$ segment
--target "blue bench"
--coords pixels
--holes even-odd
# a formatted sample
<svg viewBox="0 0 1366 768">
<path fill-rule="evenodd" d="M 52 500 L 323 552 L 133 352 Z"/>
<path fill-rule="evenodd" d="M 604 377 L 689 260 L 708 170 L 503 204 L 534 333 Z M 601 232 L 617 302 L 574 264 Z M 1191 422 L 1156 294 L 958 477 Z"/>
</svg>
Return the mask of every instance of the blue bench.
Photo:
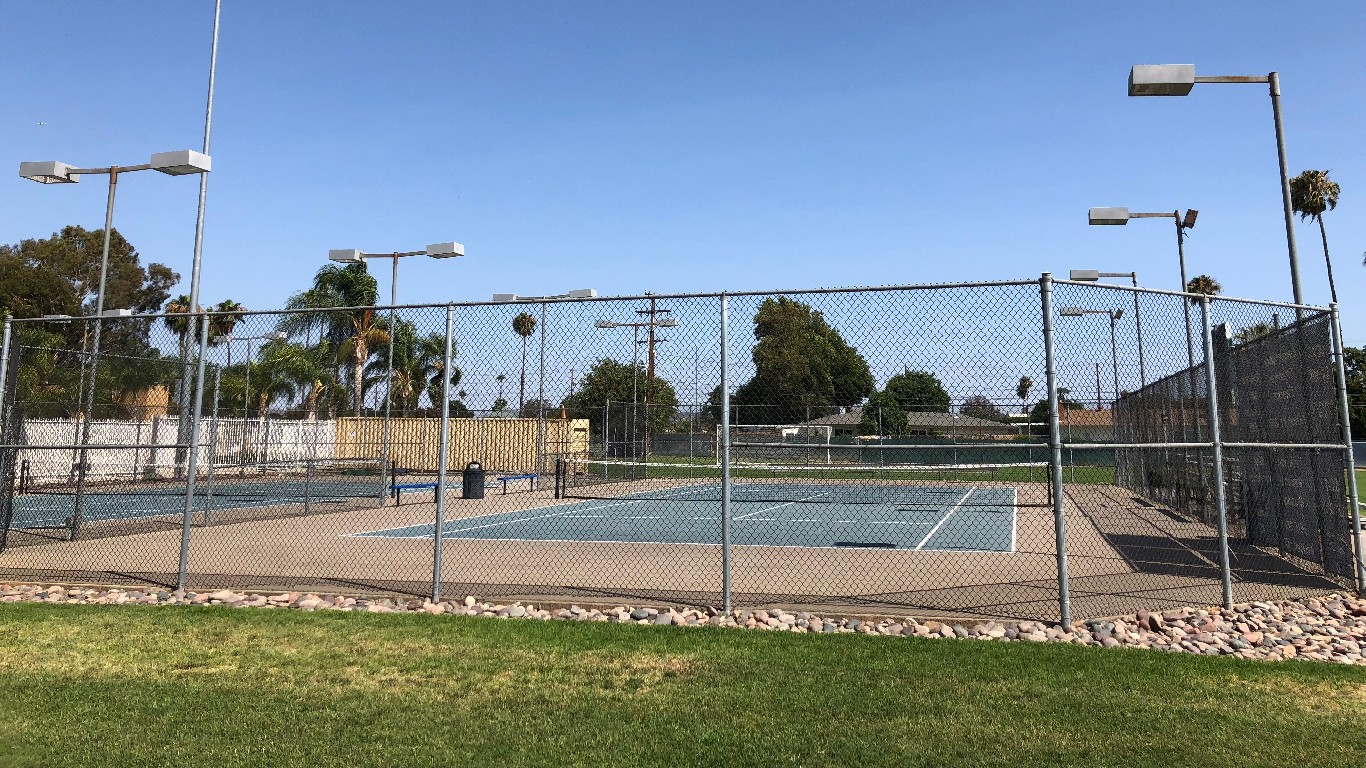
<svg viewBox="0 0 1366 768">
<path fill-rule="evenodd" d="M 435 503 L 438 483 L 416 483 L 414 484 L 391 484 L 390 489 L 395 502 L 395 506 L 401 506 L 402 492 L 406 490 L 432 489 Z"/>
<path fill-rule="evenodd" d="M 500 476 L 497 478 L 502 484 L 502 491 L 503 495 L 507 494 L 508 483 L 511 481 L 522 480 L 530 480 L 530 490 L 534 492 L 536 482 L 538 475 L 534 473 L 527 474 L 504 476 Z"/>
</svg>

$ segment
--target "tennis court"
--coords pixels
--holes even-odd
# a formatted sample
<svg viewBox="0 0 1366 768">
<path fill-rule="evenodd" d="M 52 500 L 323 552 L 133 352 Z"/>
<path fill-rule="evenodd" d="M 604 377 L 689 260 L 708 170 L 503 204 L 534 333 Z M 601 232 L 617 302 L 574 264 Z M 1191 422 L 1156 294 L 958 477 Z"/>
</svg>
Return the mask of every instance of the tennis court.
<svg viewBox="0 0 1366 768">
<path fill-rule="evenodd" d="M 872 486 L 843 483 L 734 483 L 731 510 L 731 541 L 738 546 L 833 548 L 845 547 L 926 551 L 1014 552 L 1016 540 L 1016 490 L 1006 486 Z M 445 522 L 442 538 L 454 539 L 691 544 L 719 544 L 721 540 L 721 485 L 709 482 L 478 516 Z M 352 534 L 361 537 L 432 539 L 436 530 L 434 522 Z"/>
<path fill-rule="evenodd" d="M 297 469 L 293 471 L 232 466 L 219 469 L 219 476 L 199 478 L 191 510 L 196 513 L 237 510 L 295 504 L 330 505 L 361 498 L 378 498 L 382 492 L 384 479 L 380 475 L 359 473 L 354 470 Z M 156 518 L 179 515 L 184 512 L 188 485 L 186 480 L 156 479 L 133 481 L 126 479 L 92 478 L 84 491 L 82 520 L 87 523 Z M 8 527 L 12 530 L 66 527 L 74 513 L 77 496 L 73 482 L 27 482 L 13 498 L 13 514 Z"/>
</svg>

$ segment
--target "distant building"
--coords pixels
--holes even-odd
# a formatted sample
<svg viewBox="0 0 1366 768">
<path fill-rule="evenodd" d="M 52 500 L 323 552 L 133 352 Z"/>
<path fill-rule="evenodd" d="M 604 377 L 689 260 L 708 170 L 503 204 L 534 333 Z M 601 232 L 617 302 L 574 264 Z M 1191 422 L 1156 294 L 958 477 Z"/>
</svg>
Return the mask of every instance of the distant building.
<svg viewBox="0 0 1366 768">
<path fill-rule="evenodd" d="M 1114 438 L 1113 410 L 1064 409 L 1059 415 L 1060 438 L 1066 442 L 1113 442 Z"/>
<path fill-rule="evenodd" d="M 913 436 L 930 436 L 950 438 L 980 439 L 1015 435 L 1019 431 L 1017 426 L 955 413 L 933 412 L 908 412 L 907 416 L 909 428 L 907 434 Z M 857 437 L 863 416 L 861 407 L 855 407 L 846 412 L 818 418 L 802 423 L 811 426 L 823 425 L 831 427 L 833 438 L 848 438 Z"/>
</svg>

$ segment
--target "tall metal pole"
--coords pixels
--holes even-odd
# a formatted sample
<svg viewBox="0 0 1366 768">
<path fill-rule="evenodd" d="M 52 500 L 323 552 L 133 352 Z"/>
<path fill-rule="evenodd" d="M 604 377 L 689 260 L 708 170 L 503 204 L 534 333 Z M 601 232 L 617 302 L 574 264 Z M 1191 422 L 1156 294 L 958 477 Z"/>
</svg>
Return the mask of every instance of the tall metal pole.
<svg viewBox="0 0 1366 768">
<path fill-rule="evenodd" d="M 1115 312 L 1111 311 L 1109 317 L 1110 323 L 1112 354 L 1113 382 L 1113 390 L 1116 403 L 1120 395 L 1118 376 L 1117 349 L 1116 331 L 1117 319 Z"/>
<path fill-rule="evenodd" d="M 1205 371 L 1206 375 L 1208 419 L 1213 458 L 1214 490 L 1217 509 L 1218 532 L 1220 547 L 1220 559 L 1224 608 L 1231 609 L 1233 602 L 1223 465 L 1223 445 L 1221 437 L 1219 411 L 1210 315 L 1209 296 L 1201 296 L 1201 309 Z"/>
<path fill-rule="evenodd" d="M 386 376 L 384 417 L 382 430 L 381 465 L 388 472 L 390 454 L 391 409 L 393 398 L 394 374 L 394 347 L 397 330 L 397 318 L 396 314 L 397 296 L 398 264 L 400 256 L 398 252 L 394 252 L 392 256 L 391 295 L 389 319 L 388 346 L 388 362 Z"/>
<path fill-rule="evenodd" d="M 722 589 L 724 616 L 732 614 L 732 581 L 731 577 L 732 563 L 731 540 L 731 474 L 730 451 L 731 446 L 730 423 L 730 404 L 728 358 L 728 296 L 723 293 L 720 298 L 720 392 L 722 417 L 721 421 L 722 437 L 720 446 L 721 488 Z"/>
<path fill-rule="evenodd" d="M 636 323 L 633 327 L 632 392 L 632 402 L 631 417 L 629 429 L 629 436 L 632 460 L 636 460 L 639 455 L 637 436 L 639 428 L 638 397 L 639 344 L 639 335 L 640 325 Z"/>
<path fill-rule="evenodd" d="M 209 466 L 207 475 L 205 507 L 203 513 L 203 524 L 208 525 L 211 521 L 211 515 L 213 508 L 213 498 L 217 443 L 219 420 L 219 407 L 222 367 L 215 366 L 215 377 L 212 396 L 211 422 L 208 452 L 208 460 Z"/>
<path fill-rule="evenodd" d="M 442 413 L 439 434 L 436 509 L 433 548 L 433 558 L 432 603 L 438 603 L 440 599 L 445 511 L 446 482 L 448 455 L 450 408 L 450 386 L 453 352 L 453 328 L 454 306 L 448 304 L 446 311 L 446 333 L 444 357 L 442 391 Z"/>
<path fill-rule="evenodd" d="M 1172 214 L 1176 225 L 1181 284 L 1180 289 L 1183 293 L 1188 290 L 1188 282 L 1184 255 L 1184 229 L 1179 209 Z M 1183 297 L 1182 302 L 1185 319 L 1186 339 L 1188 358 L 1188 368 L 1193 368 L 1195 364 L 1194 357 L 1193 333 L 1189 301 Z"/>
<path fill-rule="evenodd" d="M 1350 422 L 1350 410 L 1346 386 L 1344 346 L 1337 304 L 1332 304 L 1331 309 L 1333 352 L 1338 391 L 1339 411 L 1344 446 L 1348 496 L 1352 526 L 1356 588 L 1359 595 L 1366 591 L 1366 542 L 1363 542 L 1358 489 Z"/>
<path fill-rule="evenodd" d="M 75 541 L 78 537 L 84 515 L 85 487 L 88 471 L 90 426 L 97 376 L 110 247 L 117 181 L 120 169 L 114 166 L 109 169 L 109 179 L 99 282 L 97 294 L 90 357 L 88 367 L 89 374 L 80 415 L 82 420 L 79 456 L 77 462 L 77 476 L 73 512 L 69 525 L 69 539 Z"/>
<path fill-rule="evenodd" d="M 536 474 L 545 474 L 545 463 L 546 433 L 544 420 L 545 416 L 545 379 L 547 302 L 542 300 L 541 305 L 539 364 L 537 407 L 537 445 Z"/>
<path fill-rule="evenodd" d="M 1046 379 L 1049 403 L 1049 441 L 1050 449 L 1051 499 L 1054 514 L 1059 600 L 1060 623 L 1064 627 L 1071 627 L 1070 593 L 1068 571 L 1067 543 L 1062 480 L 1062 446 L 1059 422 L 1059 396 L 1057 378 L 1052 299 L 1053 280 L 1051 273 L 1044 272 L 1040 282 L 1046 366 Z"/>
<path fill-rule="evenodd" d="M 244 364 L 246 368 L 243 401 L 243 417 L 241 439 L 241 450 L 239 459 L 240 475 L 244 476 L 247 458 L 247 428 L 250 417 L 250 382 L 253 357 L 251 339 L 247 339 L 247 354 Z"/>
<path fill-rule="evenodd" d="M 1293 218 L 1293 207 L 1288 172 L 1288 167 L 1280 99 L 1279 72 L 1269 72 L 1268 77 L 1269 89 L 1272 105 L 1278 156 L 1284 218 L 1286 233 L 1294 302 L 1298 305 L 1304 303 L 1302 294 L 1298 262 L 1297 246 Z M 1299 316 L 1303 317 L 1303 310 L 1297 309 Z"/>
<path fill-rule="evenodd" d="M 1138 289 L 1133 294 L 1134 312 L 1135 316 L 1140 374 L 1140 387 L 1146 387 L 1146 367 L 1142 324 Z M 1131 271 L 1132 284 L 1135 289 L 1139 288 L 1137 273 Z"/>
<path fill-rule="evenodd" d="M 0 342 L 0 425 L 4 424 L 7 376 L 11 338 L 11 324 L 9 319 L 5 318 L 3 325 L 3 338 Z"/>
<path fill-rule="evenodd" d="M 201 325 L 198 361 L 191 428 L 188 446 L 187 473 L 187 484 L 184 509 L 182 517 L 182 526 L 178 573 L 178 590 L 182 591 L 186 590 L 191 527 L 191 516 L 193 511 L 197 477 L 197 461 L 199 452 L 200 422 L 202 415 L 206 357 L 203 353 L 208 344 L 209 316 L 204 313 L 201 317 Z"/>
<path fill-rule="evenodd" d="M 200 173 L 199 178 L 198 201 L 194 241 L 189 299 L 189 312 L 195 312 L 199 302 L 203 239 L 208 173 Z M 203 142 L 203 154 L 211 156 L 210 146 L 221 6 L 221 0 L 216 0 L 215 4 Z M 186 413 L 191 363 L 182 350 L 182 374 L 180 390 L 180 414 Z M 178 420 L 177 443 L 185 443 L 184 418 Z"/>
</svg>

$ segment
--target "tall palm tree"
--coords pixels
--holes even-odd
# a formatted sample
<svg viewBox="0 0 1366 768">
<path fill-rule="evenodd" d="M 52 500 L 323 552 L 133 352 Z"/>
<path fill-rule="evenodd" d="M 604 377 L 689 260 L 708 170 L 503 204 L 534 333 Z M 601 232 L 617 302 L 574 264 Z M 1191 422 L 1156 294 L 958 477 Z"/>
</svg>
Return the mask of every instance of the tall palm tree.
<svg viewBox="0 0 1366 768">
<path fill-rule="evenodd" d="M 277 369 L 288 386 L 288 397 L 298 398 L 300 408 L 304 411 L 304 419 L 311 421 L 316 420 L 320 401 L 324 395 L 339 389 L 335 373 L 336 352 L 327 341 L 308 347 L 293 343 L 272 342 L 269 351 L 271 364 Z"/>
<path fill-rule="evenodd" d="M 1022 402 L 1022 412 L 1028 413 L 1028 407 L 1027 403 L 1028 397 L 1033 385 L 1032 379 L 1028 376 L 1022 376 L 1019 380 L 1017 387 L 1016 393 Z"/>
<path fill-rule="evenodd" d="M 339 365 L 343 360 L 350 369 L 352 388 L 352 404 L 355 415 L 362 414 L 365 390 L 365 368 L 372 351 L 388 344 L 388 334 L 377 321 L 373 307 L 377 300 L 377 284 L 363 263 L 343 266 L 334 264 L 325 265 L 316 272 L 312 287 L 290 298 L 289 307 L 312 310 L 288 316 L 280 325 L 281 330 L 294 335 L 310 333 L 314 329 L 320 330 L 322 336 L 336 345 Z M 350 308 L 345 311 L 327 310 L 340 307 Z"/>
<path fill-rule="evenodd" d="M 1186 288 L 1187 293 L 1201 294 L 1212 297 L 1218 295 L 1222 290 L 1221 284 L 1209 276 L 1204 274 L 1191 278 L 1188 282 Z M 1192 298 L 1190 303 L 1199 304 L 1199 299 Z"/>
<path fill-rule="evenodd" d="M 1319 225 L 1332 301 L 1336 304 L 1337 300 L 1333 273 L 1322 215 L 1327 211 L 1335 209 L 1340 195 L 1340 186 L 1329 178 L 1327 170 L 1307 170 L 1290 180 L 1292 208 L 1303 219 L 1314 219 Z"/>
<path fill-rule="evenodd" d="M 234 300 L 226 299 L 211 307 L 211 311 L 217 313 L 210 318 L 209 325 L 210 344 L 217 344 L 230 337 L 235 327 L 243 318 L 243 313 L 248 309 Z"/>
<path fill-rule="evenodd" d="M 512 327 L 515 333 L 522 337 L 522 352 L 519 403 L 519 412 L 525 404 L 527 346 L 529 338 L 534 332 L 537 325 L 537 318 L 523 311 L 513 318 Z"/>
<path fill-rule="evenodd" d="M 394 329 L 393 360 L 393 381 L 390 394 L 391 404 L 399 409 L 402 414 L 410 414 L 417 410 L 421 396 L 425 391 L 433 405 L 440 405 L 442 380 L 441 371 L 444 366 L 445 336 L 441 333 L 433 333 L 420 337 L 412 323 L 400 320 Z M 367 382 L 372 385 L 386 379 L 389 368 L 389 360 L 382 356 L 367 364 Z M 459 381 L 459 372 L 456 368 L 453 384 Z"/>
<path fill-rule="evenodd" d="M 185 345 L 186 336 L 190 328 L 190 316 L 193 311 L 197 313 L 198 309 L 192 310 L 190 306 L 190 300 L 188 295 L 183 294 L 169 300 L 164 307 L 165 316 L 164 324 L 180 337 L 182 349 Z"/>
</svg>

